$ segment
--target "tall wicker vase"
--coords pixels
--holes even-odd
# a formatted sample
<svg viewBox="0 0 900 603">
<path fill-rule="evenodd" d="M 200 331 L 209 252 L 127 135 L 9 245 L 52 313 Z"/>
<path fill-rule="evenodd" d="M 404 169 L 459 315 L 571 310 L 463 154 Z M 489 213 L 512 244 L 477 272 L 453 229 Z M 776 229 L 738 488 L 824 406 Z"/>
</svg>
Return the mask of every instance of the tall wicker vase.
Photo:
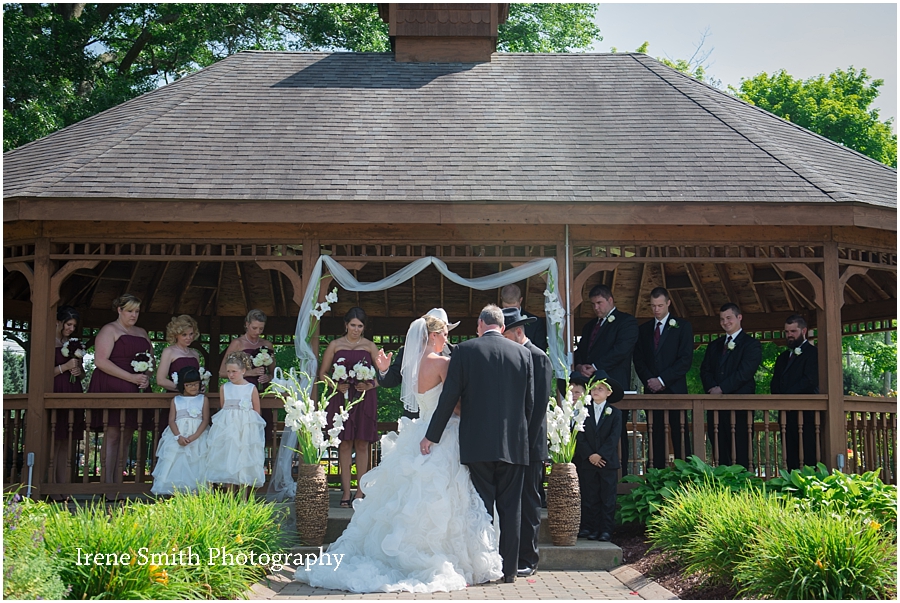
<svg viewBox="0 0 900 603">
<path fill-rule="evenodd" d="M 556 546 L 575 546 L 581 518 L 581 500 L 577 474 L 574 463 L 553 463 L 548 479 L 547 498 L 548 521 L 552 542 Z"/>
<path fill-rule="evenodd" d="M 296 508 L 296 521 L 299 538 L 304 545 L 318 546 L 323 545 L 327 526 L 329 506 L 329 500 L 326 475 L 323 467 L 318 464 L 301 464 L 299 468 L 295 500 Z"/>
</svg>

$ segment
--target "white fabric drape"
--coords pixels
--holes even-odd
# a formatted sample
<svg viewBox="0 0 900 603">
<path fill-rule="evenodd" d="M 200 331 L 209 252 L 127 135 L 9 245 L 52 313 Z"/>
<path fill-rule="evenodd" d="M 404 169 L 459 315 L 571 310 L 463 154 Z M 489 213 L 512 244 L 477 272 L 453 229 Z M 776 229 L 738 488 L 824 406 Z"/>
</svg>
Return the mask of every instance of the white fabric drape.
<svg viewBox="0 0 900 603">
<path fill-rule="evenodd" d="M 295 349 L 300 363 L 302 386 L 309 387 L 307 377 L 314 379 L 318 368 L 317 358 L 307 340 L 312 311 L 317 301 L 319 287 L 324 267 L 343 290 L 355 292 L 372 292 L 385 290 L 405 282 L 428 267 L 433 266 L 447 279 L 459 285 L 479 290 L 497 289 L 549 271 L 553 283 L 557 285 L 551 299 L 558 302 L 559 280 L 557 264 L 555 258 L 538 258 L 513 268 L 491 275 L 475 278 L 464 278 L 451 271 L 441 259 L 431 256 L 416 259 L 393 274 L 377 282 L 363 283 L 356 280 L 350 272 L 330 256 L 322 255 L 316 262 L 305 291 L 295 332 Z M 269 490 L 279 500 L 295 496 L 296 486 L 291 475 L 291 467 L 296 439 L 293 430 L 285 428 Z M 555 336 L 558 327 L 547 318 L 548 352 L 557 378 L 564 378 L 568 367 L 571 363 L 563 347 L 562 338 Z"/>
</svg>

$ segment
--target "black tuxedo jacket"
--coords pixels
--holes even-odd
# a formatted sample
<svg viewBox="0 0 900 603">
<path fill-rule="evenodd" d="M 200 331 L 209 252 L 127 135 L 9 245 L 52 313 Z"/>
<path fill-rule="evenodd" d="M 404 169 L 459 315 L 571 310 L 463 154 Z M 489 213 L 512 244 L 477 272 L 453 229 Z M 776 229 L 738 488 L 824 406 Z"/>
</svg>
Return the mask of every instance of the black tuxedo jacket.
<svg viewBox="0 0 900 603">
<path fill-rule="evenodd" d="M 622 427 L 622 414 L 620 410 L 608 404 L 604 408 L 603 416 L 599 424 L 595 422 L 593 403 L 589 403 L 588 408 L 589 415 L 584 424 L 584 431 L 577 432 L 575 454 L 573 460 L 577 463 L 586 463 L 591 454 L 598 453 L 606 462 L 605 469 L 620 469 L 620 463 L 618 451 Z M 606 408 L 611 410 L 611 414 L 606 414 Z"/>
<path fill-rule="evenodd" d="M 710 343 L 707 348 L 700 370 L 702 383 L 706 392 L 718 385 L 724 394 L 752 394 L 756 392 L 754 376 L 761 362 L 761 344 L 743 329 L 734 341 L 735 347 L 723 355 L 722 351 L 725 346 L 726 336 L 722 336 Z"/>
<path fill-rule="evenodd" d="M 529 340 L 525 342 L 525 347 L 531 354 L 534 372 L 534 408 L 528 423 L 529 445 L 529 457 L 530 463 L 549 459 L 546 415 L 552 386 L 554 382 L 551 362 L 546 353 Z"/>
<path fill-rule="evenodd" d="M 593 364 L 595 368 L 604 370 L 628 390 L 631 382 L 631 367 L 633 351 L 638 337 L 638 323 L 634 316 L 617 309 L 610 314 L 616 317 L 612 322 L 607 321 L 600 329 L 597 339 L 592 347 L 590 344 L 590 338 L 594 327 L 601 319 L 595 318 L 587 323 L 582 330 L 581 338 L 574 353 L 574 364 Z"/>
<path fill-rule="evenodd" d="M 524 331 L 527 338 L 537 347 L 547 353 L 548 346 L 546 322 L 546 318 L 537 316 L 523 310 L 521 312 L 523 317 L 536 317 L 537 320 L 524 326 Z"/>
<path fill-rule="evenodd" d="M 634 366 L 646 393 L 654 393 L 646 387 L 648 379 L 661 377 L 666 387 L 659 393 L 680 394 L 688 394 L 686 375 L 691 368 L 693 357 L 693 334 L 691 324 L 683 319 L 675 318 L 670 315 L 669 321 L 674 318 L 678 326 L 673 327 L 666 324 L 661 333 L 658 347 L 654 348 L 654 332 L 657 320 L 653 319 L 641 325 L 634 355 Z"/>
<path fill-rule="evenodd" d="M 445 383 L 436 409 L 426 432 L 426 438 L 432 442 L 438 442 L 458 400 L 461 404 L 459 434 L 460 462 L 464 464 L 479 462 L 503 462 L 516 465 L 529 465 L 528 422 L 534 409 L 534 373 L 531 353 L 523 346 L 505 338 L 498 331 L 492 330 L 476 339 L 468 340 L 458 345 L 452 354 Z"/>
<path fill-rule="evenodd" d="M 807 341 L 800 346 L 801 353 L 788 365 L 791 354 L 790 348 L 781 354 L 776 361 L 770 386 L 771 394 L 808 394 L 819 393 L 818 382 L 819 375 L 818 364 L 818 349 Z"/>
<path fill-rule="evenodd" d="M 392 388 L 401 385 L 402 381 L 402 362 L 405 346 L 401 346 L 394 355 L 393 360 L 389 368 L 385 373 L 384 379 L 379 376 L 379 386 L 387 388 Z M 449 356 L 453 349 L 455 349 L 456 345 L 447 343 L 442 351 L 441 355 L 445 356 Z"/>
</svg>

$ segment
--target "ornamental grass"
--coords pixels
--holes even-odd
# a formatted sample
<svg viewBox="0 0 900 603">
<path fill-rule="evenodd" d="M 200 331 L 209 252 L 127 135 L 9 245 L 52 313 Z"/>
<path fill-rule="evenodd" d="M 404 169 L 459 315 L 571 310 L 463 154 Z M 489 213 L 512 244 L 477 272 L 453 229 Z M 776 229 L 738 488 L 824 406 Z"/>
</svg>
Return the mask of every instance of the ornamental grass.
<svg viewBox="0 0 900 603">
<path fill-rule="evenodd" d="M 181 494 L 156 502 L 130 501 L 119 507 L 108 508 L 103 504 L 94 504 L 79 508 L 75 513 L 49 506 L 46 521 L 46 546 L 57 553 L 62 565 L 60 575 L 64 583 L 71 586 L 70 598 L 129 599 L 225 599 L 243 598 L 248 588 L 265 576 L 265 568 L 250 560 L 260 555 L 280 552 L 280 530 L 274 505 L 251 498 L 248 502 L 233 493 L 204 490 L 197 495 Z M 105 554 L 100 565 L 96 564 L 98 553 Z M 231 558 L 218 556 L 223 549 Z"/>
<path fill-rule="evenodd" d="M 784 516 L 779 524 L 763 528 L 745 560 L 737 564 L 735 579 L 741 586 L 739 594 L 753 598 L 790 599 L 896 599 L 896 546 L 891 535 L 885 533 L 882 525 L 855 515 L 840 517 L 825 511 L 796 513 Z"/>
</svg>

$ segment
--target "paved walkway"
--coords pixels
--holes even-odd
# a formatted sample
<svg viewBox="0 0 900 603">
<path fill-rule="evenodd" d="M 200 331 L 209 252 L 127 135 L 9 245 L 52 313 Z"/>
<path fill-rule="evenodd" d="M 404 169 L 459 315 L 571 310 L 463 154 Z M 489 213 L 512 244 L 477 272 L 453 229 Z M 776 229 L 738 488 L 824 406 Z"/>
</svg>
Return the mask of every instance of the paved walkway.
<svg viewBox="0 0 900 603">
<path fill-rule="evenodd" d="M 277 573 L 268 576 L 266 580 L 253 586 L 247 598 L 258 600 L 319 599 L 340 600 L 549 600 L 582 600 L 589 599 L 612 600 L 666 600 L 677 599 L 674 594 L 649 580 L 627 566 L 622 566 L 610 571 L 539 571 L 533 578 L 520 578 L 513 584 L 491 583 L 448 593 L 415 594 L 411 593 L 381 593 L 357 594 L 316 588 L 292 581 L 294 570 L 288 567 Z"/>
</svg>

